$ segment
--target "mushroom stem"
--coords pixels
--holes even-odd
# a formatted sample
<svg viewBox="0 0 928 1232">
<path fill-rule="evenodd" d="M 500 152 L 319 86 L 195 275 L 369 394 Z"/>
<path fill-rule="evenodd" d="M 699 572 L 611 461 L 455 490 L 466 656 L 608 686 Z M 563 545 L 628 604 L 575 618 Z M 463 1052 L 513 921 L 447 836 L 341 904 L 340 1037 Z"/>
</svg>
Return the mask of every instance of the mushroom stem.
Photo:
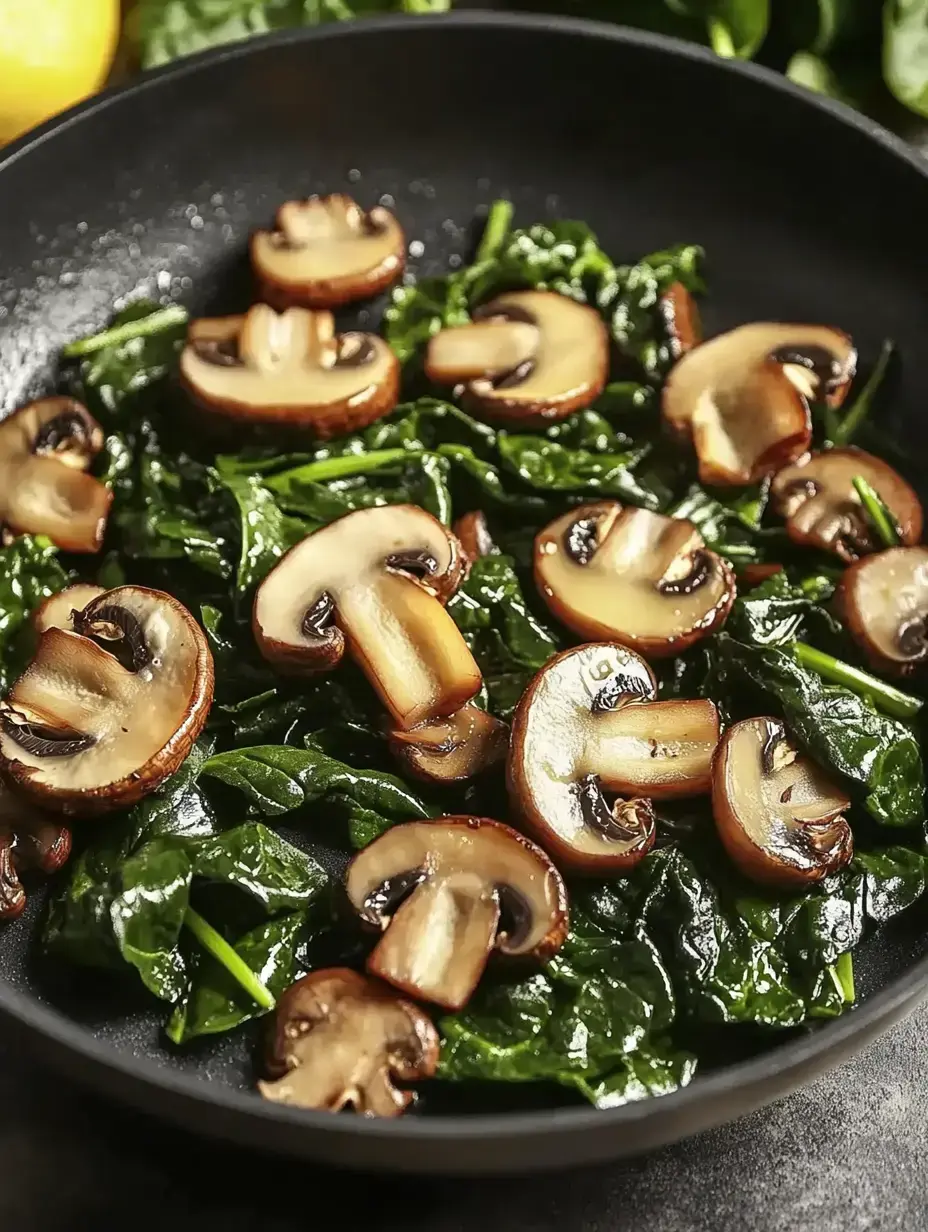
<svg viewBox="0 0 928 1232">
<path fill-rule="evenodd" d="M 870 699 L 879 709 L 896 718 L 907 719 L 914 717 L 923 707 L 922 700 L 895 688 L 866 672 L 842 661 L 803 642 L 796 642 L 793 647 L 794 656 L 799 664 L 817 673 L 825 679 L 843 686 L 860 695 Z"/>
<path fill-rule="evenodd" d="M 901 543 L 899 533 L 887 508 L 872 485 L 861 474 L 853 477 L 852 482 L 872 526 L 886 547 L 896 547 Z"/>
<path fill-rule="evenodd" d="M 505 199 L 498 199 L 492 203 L 489 209 L 486 223 L 480 243 L 477 250 L 475 259 L 476 263 L 490 260 L 496 256 L 504 238 L 510 229 L 514 211 L 513 203 Z"/>
<path fill-rule="evenodd" d="M 833 445 L 838 446 L 848 445 L 869 414 L 874 400 L 885 379 L 890 363 L 895 351 L 895 343 L 890 339 L 886 339 L 883 344 L 880 356 L 870 376 L 849 411 L 839 421 L 835 410 L 830 407 L 826 408 L 826 418 L 827 434 Z"/>
<path fill-rule="evenodd" d="M 63 347 L 64 358 L 76 358 L 88 355 L 110 346 L 120 345 L 134 339 L 153 335 L 183 324 L 188 320 L 188 312 L 181 304 L 173 304 L 148 315 L 90 336 L 70 342 Z"/>
<path fill-rule="evenodd" d="M 836 962 L 828 967 L 828 972 L 845 1004 L 852 1004 L 856 998 L 852 954 L 849 950 L 840 955 Z"/>
<path fill-rule="evenodd" d="M 262 1008 L 269 1011 L 274 1009 L 276 1004 L 274 996 L 254 971 L 252 971 L 226 940 L 201 916 L 189 906 L 184 917 L 184 922 L 200 943 L 229 973 L 233 978 L 252 998 Z"/>
</svg>

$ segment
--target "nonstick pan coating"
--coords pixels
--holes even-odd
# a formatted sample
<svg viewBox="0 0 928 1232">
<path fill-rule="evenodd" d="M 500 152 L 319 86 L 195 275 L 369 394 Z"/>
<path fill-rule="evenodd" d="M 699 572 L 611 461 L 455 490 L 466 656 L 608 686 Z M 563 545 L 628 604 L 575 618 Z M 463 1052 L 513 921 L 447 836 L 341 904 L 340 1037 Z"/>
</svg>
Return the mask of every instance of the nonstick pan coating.
<svg viewBox="0 0 928 1232">
<path fill-rule="evenodd" d="M 11 149 L 0 164 L 0 411 L 46 388 L 60 344 L 103 324 L 118 298 L 142 290 L 181 298 L 195 310 L 229 312 L 247 305 L 251 291 L 244 245 L 250 226 L 268 221 L 280 201 L 313 191 L 349 191 L 367 205 L 388 194 L 415 245 L 410 266 L 420 274 L 438 273 L 469 248 L 475 214 L 497 195 L 513 198 L 522 222 L 553 216 L 586 219 L 618 260 L 681 241 L 701 242 L 708 253 L 707 331 L 752 319 L 777 318 L 833 323 L 850 331 L 868 359 L 887 335 L 897 340 L 905 361 L 887 428 L 906 444 L 917 476 L 923 452 L 928 380 L 924 351 L 928 280 L 924 251 L 928 172 L 912 153 L 868 122 L 754 67 L 724 63 L 693 47 L 594 23 L 470 14 L 447 17 L 385 19 L 280 36 L 194 58 L 88 104 Z M 928 986 L 928 913 L 918 906 L 868 943 L 856 964 L 864 1002 L 835 1023 L 710 1073 L 680 1093 L 609 1112 L 557 1107 L 489 1114 L 465 1109 L 390 1123 L 306 1114 L 263 1103 L 249 1091 L 252 1040 L 241 1037 L 198 1048 L 175 1060 L 159 1045 L 158 1018 L 79 969 L 52 978 L 30 948 L 42 897 L 36 893 L 25 918 L 0 932 L 0 1010 L 21 1027 L 45 1058 L 107 1093 L 215 1137 L 343 1165 L 411 1172 L 475 1173 L 573 1165 L 635 1153 L 742 1114 L 840 1061 L 908 1010 Z"/>
</svg>

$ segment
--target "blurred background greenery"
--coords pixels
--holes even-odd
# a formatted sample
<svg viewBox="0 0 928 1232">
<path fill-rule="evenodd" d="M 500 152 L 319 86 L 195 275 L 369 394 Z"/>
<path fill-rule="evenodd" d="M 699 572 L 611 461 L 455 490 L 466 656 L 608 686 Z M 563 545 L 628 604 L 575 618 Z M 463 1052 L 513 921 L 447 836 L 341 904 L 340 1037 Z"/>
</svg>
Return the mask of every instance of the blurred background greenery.
<svg viewBox="0 0 928 1232">
<path fill-rule="evenodd" d="M 6 141 L 107 84 L 125 80 L 137 72 L 214 46 L 284 28 L 355 19 L 386 12 L 416 13 L 445 11 L 454 0 L 122 0 L 0 0 L 0 142 Z M 906 132 L 910 117 L 928 117 L 928 0 L 560 0 L 515 0 L 477 4 L 464 0 L 463 7 L 511 8 L 592 17 L 671 34 L 706 44 L 721 56 L 755 59 L 780 71 L 807 88 L 833 96 Z"/>
</svg>

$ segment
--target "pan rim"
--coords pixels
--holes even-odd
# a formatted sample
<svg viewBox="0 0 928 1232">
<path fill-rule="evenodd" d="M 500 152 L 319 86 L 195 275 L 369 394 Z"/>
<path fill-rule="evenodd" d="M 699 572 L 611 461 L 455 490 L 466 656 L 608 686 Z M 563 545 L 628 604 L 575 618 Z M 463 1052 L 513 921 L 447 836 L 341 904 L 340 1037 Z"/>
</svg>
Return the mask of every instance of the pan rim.
<svg viewBox="0 0 928 1232">
<path fill-rule="evenodd" d="M 928 987 L 928 954 L 873 995 L 863 1005 L 797 1039 L 774 1046 L 759 1055 L 712 1072 L 679 1091 L 610 1109 L 572 1108 L 377 1121 L 290 1108 L 263 1101 L 252 1092 L 204 1082 L 199 1076 L 130 1054 L 94 1037 L 92 1030 L 0 980 L 0 1012 L 64 1052 L 75 1055 L 98 1072 L 113 1072 L 128 1083 L 173 1097 L 177 1106 L 211 1105 L 239 1124 L 269 1122 L 297 1131 L 324 1131 L 328 1138 L 406 1141 L 412 1146 L 424 1140 L 501 1142 L 508 1139 L 539 1140 L 558 1134 L 639 1124 L 659 1115 L 670 1117 L 735 1090 L 760 1085 L 773 1076 L 801 1075 L 808 1062 L 819 1059 L 825 1069 L 842 1058 L 842 1046 L 860 1036 L 862 1045 L 890 1017 Z M 0 159 L 0 173 L 59 133 L 130 96 L 138 95 L 217 63 L 260 54 L 270 48 L 293 43 L 358 38 L 421 28 L 440 27 L 533 32 L 636 47 L 706 64 L 716 71 L 741 76 L 830 116 L 833 121 L 854 129 L 928 181 L 928 163 L 906 143 L 875 122 L 839 102 L 808 91 L 775 72 L 749 62 L 719 59 L 711 50 L 678 39 L 616 25 L 572 17 L 472 11 L 419 15 L 397 14 L 311 28 L 286 30 L 201 52 L 147 72 L 130 84 L 110 87 L 33 130 L 6 147 Z"/>
</svg>

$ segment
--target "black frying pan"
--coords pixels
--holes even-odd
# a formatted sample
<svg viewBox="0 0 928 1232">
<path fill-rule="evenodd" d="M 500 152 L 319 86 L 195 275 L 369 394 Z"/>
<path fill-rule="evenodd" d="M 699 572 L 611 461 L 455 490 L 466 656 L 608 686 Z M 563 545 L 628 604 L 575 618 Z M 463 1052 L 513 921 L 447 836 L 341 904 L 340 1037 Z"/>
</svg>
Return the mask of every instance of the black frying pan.
<svg viewBox="0 0 928 1232">
<path fill-rule="evenodd" d="M 924 249 L 928 169 L 901 144 L 865 120 L 754 67 L 725 63 L 684 44 L 590 23 L 467 14 L 433 19 L 386 19 L 281 36 L 195 58 L 86 105 L 13 147 L 0 162 L 0 411 L 43 389 L 59 345 L 104 323 L 116 298 L 142 285 L 182 297 L 193 309 L 229 312 L 247 305 L 250 287 L 243 247 L 250 226 L 268 221 L 279 201 L 313 191 L 349 190 L 367 204 L 390 192 L 405 228 L 425 246 L 413 266 L 426 275 L 446 269 L 449 254 L 466 250 L 474 211 L 498 195 L 515 199 L 522 222 L 554 215 L 588 220 L 610 252 L 624 259 L 682 240 L 706 246 L 711 284 L 705 314 L 709 333 L 758 317 L 821 321 L 849 329 L 866 357 L 889 335 L 899 343 L 905 364 L 889 427 L 919 459 L 928 382 L 924 357 L 928 278 Z M 0 1010 L 21 1026 L 48 1058 L 97 1088 L 203 1132 L 261 1148 L 359 1167 L 467 1173 L 572 1165 L 640 1151 L 721 1122 L 784 1093 L 853 1052 L 909 1010 L 928 987 L 928 917 L 917 907 L 869 941 L 856 965 L 864 1000 L 858 1009 L 807 1036 L 706 1075 L 678 1094 L 607 1112 L 571 1108 L 415 1117 L 388 1123 L 300 1112 L 261 1102 L 251 1091 L 251 1041 L 242 1035 L 173 1059 L 160 1046 L 155 1016 L 114 1003 L 80 970 L 53 980 L 29 950 L 41 904 L 36 893 L 25 918 L 0 932 Z"/>
</svg>

